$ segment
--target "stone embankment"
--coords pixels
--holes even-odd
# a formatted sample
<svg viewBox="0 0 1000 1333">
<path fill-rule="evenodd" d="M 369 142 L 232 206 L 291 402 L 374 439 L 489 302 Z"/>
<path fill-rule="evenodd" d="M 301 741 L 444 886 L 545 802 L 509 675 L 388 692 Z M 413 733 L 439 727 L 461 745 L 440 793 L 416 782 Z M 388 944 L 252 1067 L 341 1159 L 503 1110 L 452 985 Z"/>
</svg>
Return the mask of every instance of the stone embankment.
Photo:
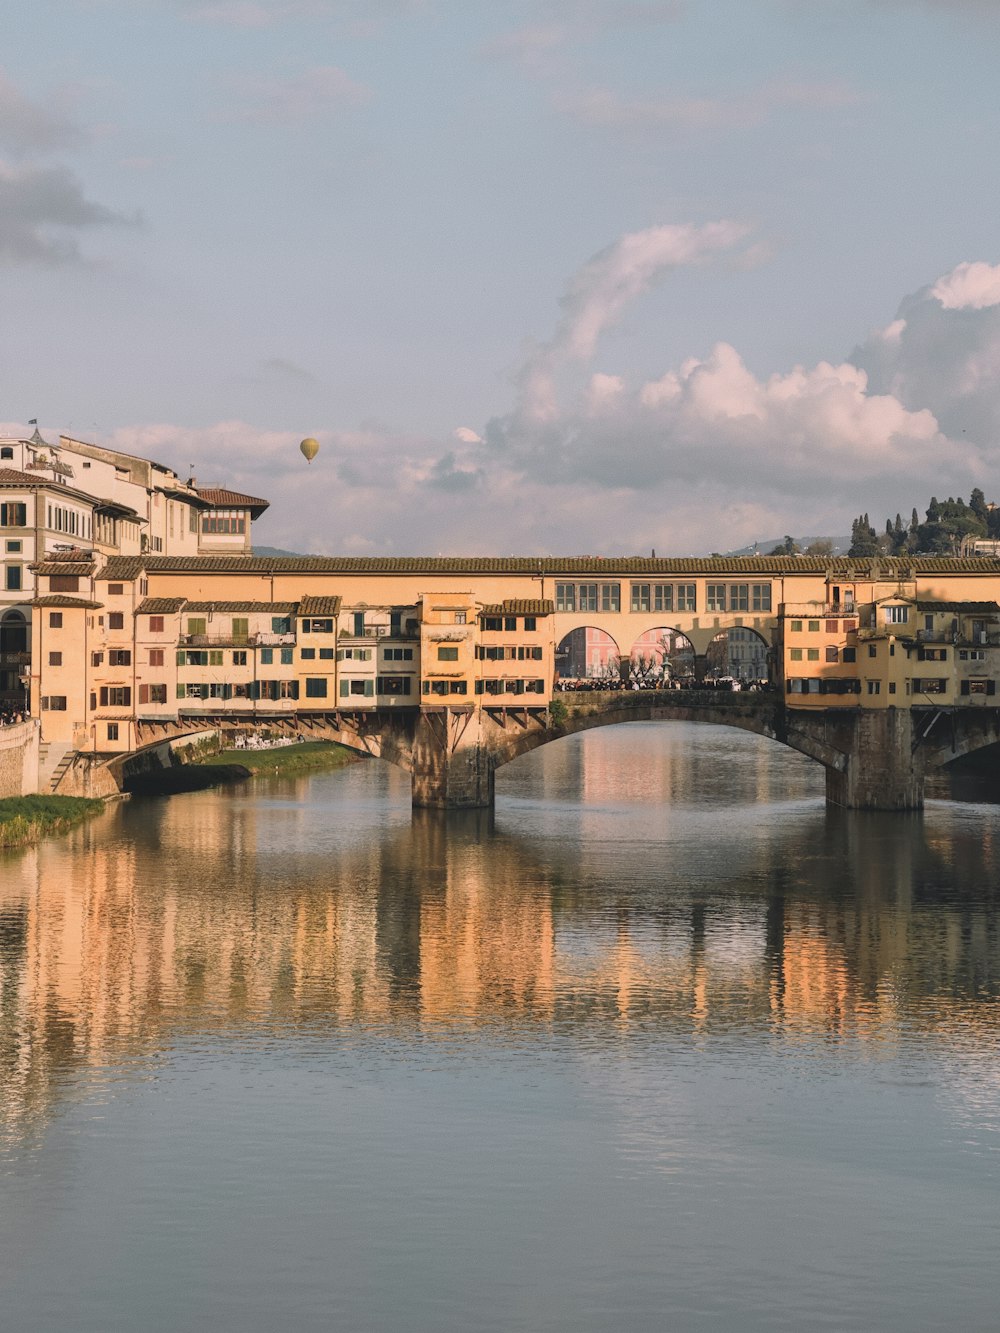
<svg viewBox="0 0 1000 1333">
<path fill-rule="evenodd" d="M 39 752 L 39 741 L 40 729 L 37 720 L 29 719 L 19 723 L 10 723 L 0 727 L 0 799 L 28 795 L 38 792 Z"/>
</svg>

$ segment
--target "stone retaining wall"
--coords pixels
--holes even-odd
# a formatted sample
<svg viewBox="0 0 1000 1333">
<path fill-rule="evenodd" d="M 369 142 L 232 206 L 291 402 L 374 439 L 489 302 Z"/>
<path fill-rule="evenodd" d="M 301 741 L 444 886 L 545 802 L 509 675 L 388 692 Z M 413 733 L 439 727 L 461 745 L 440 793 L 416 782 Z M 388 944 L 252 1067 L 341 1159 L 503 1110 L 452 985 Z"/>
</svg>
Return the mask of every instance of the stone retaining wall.
<svg viewBox="0 0 1000 1333">
<path fill-rule="evenodd" d="M 40 727 L 36 720 L 30 719 L 24 722 L 0 727 L 0 798 L 4 798 L 35 794 L 38 790 L 39 746 Z"/>
</svg>

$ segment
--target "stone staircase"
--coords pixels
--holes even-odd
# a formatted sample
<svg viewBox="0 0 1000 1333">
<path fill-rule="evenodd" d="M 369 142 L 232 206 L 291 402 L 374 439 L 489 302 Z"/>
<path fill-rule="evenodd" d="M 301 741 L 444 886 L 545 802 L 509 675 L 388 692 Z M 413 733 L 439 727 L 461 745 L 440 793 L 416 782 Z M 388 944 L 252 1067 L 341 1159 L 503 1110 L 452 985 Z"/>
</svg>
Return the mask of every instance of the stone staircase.
<svg viewBox="0 0 1000 1333">
<path fill-rule="evenodd" d="M 61 780 L 71 764 L 75 752 L 72 747 L 61 744 L 42 742 L 39 747 L 39 768 L 38 789 L 40 793 L 50 793 L 56 791 Z"/>
</svg>

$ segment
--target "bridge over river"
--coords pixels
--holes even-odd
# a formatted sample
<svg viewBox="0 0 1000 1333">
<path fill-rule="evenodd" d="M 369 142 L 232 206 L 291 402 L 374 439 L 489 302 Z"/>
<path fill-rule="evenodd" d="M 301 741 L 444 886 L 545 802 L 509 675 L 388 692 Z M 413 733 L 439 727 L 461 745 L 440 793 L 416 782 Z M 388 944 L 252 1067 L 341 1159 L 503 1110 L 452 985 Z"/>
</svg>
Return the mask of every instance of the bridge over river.
<svg viewBox="0 0 1000 1333">
<path fill-rule="evenodd" d="M 737 692 L 709 689 L 569 692 L 557 696 L 548 707 L 475 707 L 397 708 L 288 714 L 263 718 L 201 712 L 170 722 L 141 724 L 140 749 L 102 764 L 118 786 L 127 786 L 131 776 L 169 762 L 169 746 L 182 737 L 213 730 L 226 735 L 263 728 L 280 735 L 335 742 L 360 753 L 393 763 L 410 773 L 414 807 L 469 809 L 493 804 L 495 769 L 538 747 L 596 727 L 639 721 L 685 721 L 737 727 L 790 747 L 825 766 L 828 803 L 855 809 L 904 810 L 921 809 L 926 772 L 1000 739 L 1000 709 L 817 710 L 808 712 L 787 708 L 777 691 Z"/>
</svg>

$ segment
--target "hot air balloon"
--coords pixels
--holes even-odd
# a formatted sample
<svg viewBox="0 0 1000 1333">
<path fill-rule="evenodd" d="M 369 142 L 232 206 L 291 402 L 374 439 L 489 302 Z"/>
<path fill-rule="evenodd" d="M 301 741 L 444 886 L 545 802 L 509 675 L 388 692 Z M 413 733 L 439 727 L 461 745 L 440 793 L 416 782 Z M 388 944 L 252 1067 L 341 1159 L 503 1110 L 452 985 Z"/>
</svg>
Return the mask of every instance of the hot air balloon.
<svg viewBox="0 0 1000 1333">
<path fill-rule="evenodd" d="M 300 442 L 300 450 L 309 464 L 316 456 L 320 447 L 318 442 L 315 438 L 307 437 Z"/>
</svg>

